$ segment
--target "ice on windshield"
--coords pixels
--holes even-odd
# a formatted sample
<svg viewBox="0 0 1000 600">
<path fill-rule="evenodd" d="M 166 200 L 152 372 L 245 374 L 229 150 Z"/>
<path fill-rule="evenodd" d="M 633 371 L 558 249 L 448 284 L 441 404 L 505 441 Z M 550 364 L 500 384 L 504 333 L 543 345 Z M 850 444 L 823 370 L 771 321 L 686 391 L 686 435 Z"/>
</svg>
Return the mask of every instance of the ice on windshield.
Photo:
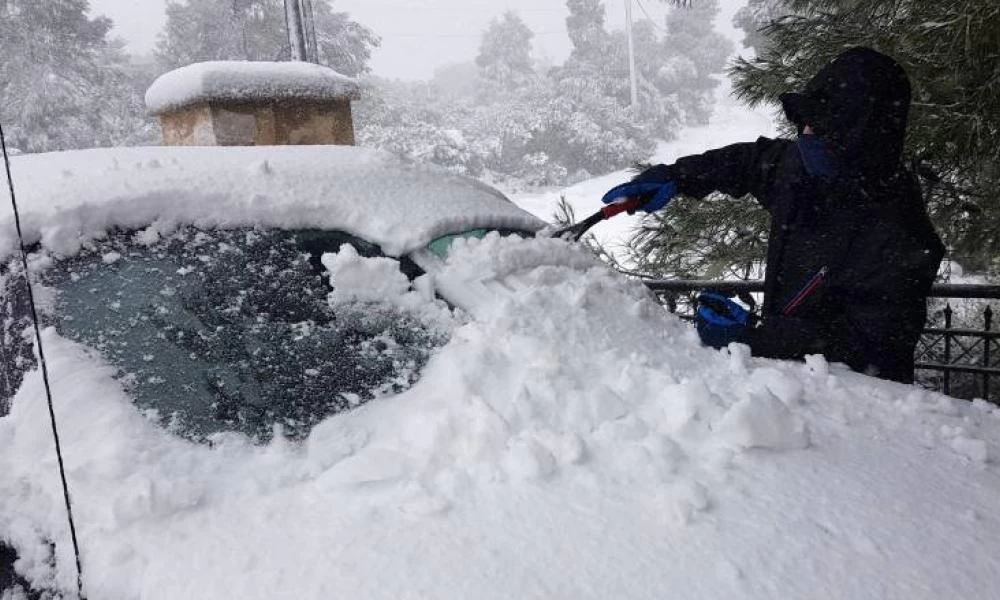
<svg viewBox="0 0 1000 600">
<path fill-rule="evenodd" d="M 163 422 L 195 440 L 218 431 L 234 430 L 265 439 L 278 424 L 288 436 L 299 437 L 323 417 L 385 394 L 399 392 L 412 384 L 432 350 L 442 342 L 441 336 L 398 308 L 379 302 L 330 304 L 331 287 L 320 263 L 322 252 L 335 251 L 345 244 L 364 255 L 376 255 L 377 248 L 344 234 L 253 230 L 211 231 L 186 228 L 151 244 L 137 243 L 131 235 L 118 234 L 93 245 L 75 257 L 60 263 L 46 274 L 45 283 L 58 291 L 54 322 L 60 334 L 97 350 L 113 367 L 140 407 L 154 412 Z"/>
</svg>

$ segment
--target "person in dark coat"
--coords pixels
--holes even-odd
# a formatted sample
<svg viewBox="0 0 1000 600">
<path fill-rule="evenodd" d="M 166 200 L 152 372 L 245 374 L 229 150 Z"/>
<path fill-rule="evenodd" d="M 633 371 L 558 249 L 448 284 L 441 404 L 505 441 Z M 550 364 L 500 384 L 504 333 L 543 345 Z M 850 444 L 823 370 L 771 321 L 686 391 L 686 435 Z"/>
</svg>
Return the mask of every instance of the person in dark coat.
<svg viewBox="0 0 1000 600">
<path fill-rule="evenodd" d="M 752 195 L 771 215 L 761 318 L 755 324 L 736 308 L 730 315 L 709 297 L 697 312 L 698 328 L 704 342 L 719 348 L 732 341 L 748 344 L 754 356 L 794 359 L 817 353 L 860 372 L 900 382 L 913 382 L 914 350 L 926 321 L 926 300 L 945 250 L 927 216 L 918 180 L 901 162 L 910 100 L 910 85 L 904 70 L 890 58 L 866 47 L 844 51 L 810 80 L 803 93 L 786 93 L 780 97 L 786 117 L 798 127 L 798 140 L 758 138 L 757 142 L 736 144 L 647 169 L 631 181 L 609 192 L 604 201 L 633 196 L 650 200 L 641 210 L 659 209 L 673 192 L 699 198 L 718 191 L 733 197 Z"/>
</svg>

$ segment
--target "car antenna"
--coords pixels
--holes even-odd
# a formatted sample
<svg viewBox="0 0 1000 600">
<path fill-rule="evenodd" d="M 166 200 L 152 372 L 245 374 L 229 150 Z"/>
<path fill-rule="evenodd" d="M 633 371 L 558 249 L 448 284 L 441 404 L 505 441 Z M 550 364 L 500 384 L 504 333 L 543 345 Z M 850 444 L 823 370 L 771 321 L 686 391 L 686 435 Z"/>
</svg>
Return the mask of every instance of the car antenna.
<svg viewBox="0 0 1000 600">
<path fill-rule="evenodd" d="M 30 278 L 26 250 L 15 193 L 9 156 L 2 125 L 0 123 L 0 142 L 15 221 L 25 282 L 27 289 L 39 359 L 41 367 L 58 465 L 76 564 L 78 597 L 84 600 L 80 554 L 73 515 L 70 493 L 65 470 L 48 372 L 42 341 L 40 325 Z"/>
</svg>

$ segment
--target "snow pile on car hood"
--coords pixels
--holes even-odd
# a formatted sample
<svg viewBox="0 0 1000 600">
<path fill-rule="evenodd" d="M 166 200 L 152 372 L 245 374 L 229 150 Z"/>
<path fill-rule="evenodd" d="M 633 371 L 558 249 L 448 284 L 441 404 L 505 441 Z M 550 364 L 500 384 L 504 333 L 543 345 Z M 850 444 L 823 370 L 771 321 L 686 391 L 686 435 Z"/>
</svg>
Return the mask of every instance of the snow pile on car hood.
<svg viewBox="0 0 1000 600">
<path fill-rule="evenodd" d="M 310 228 L 344 231 L 380 245 L 385 253 L 398 256 L 421 247 L 440 236 L 477 228 L 507 228 L 536 232 L 544 223 L 511 203 L 497 191 L 474 180 L 438 168 L 413 164 L 385 152 L 342 146 L 280 146 L 271 147 L 166 147 L 100 149 L 13 157 L 12 166 L 26 239 L 58 254 L 73 254 L 86 241 L 100 237 L 113 228 L 140 229 L 150 225 L 167 231 L 179 224 L 213 227 L 265 226 L 287 229 Z M 0 261 L 13 252 L 16 242 L 12 216 L 0 217 Z"/>
<path fill-rule="evenodd" d="M 499 294 L 468 319 L 455 315 L 452 339 L 429 363 L 417 384 L 405 393 L 373 402 L 320 423 L 301 445 L 279 441 L 257 448 L 238 437 L 218 437 L 213 449 L 184 442 L 158 429 L 134 409 L 107 369 L 69 342 L 48 333 L 56 402 L 83 553 L 84 578 L 90 598 L 267 598 L 272 597 L 467 598 L 724 598 L 997 597 L 1000 527 L 994 505 L 1000 486 L 996 463 L 1000 420 L 995 409 L 844 371 L 815 358 L 803 364 L 750 359 L 741 346 L 720 353 L 700 346 L 693 330 L 657 305 L 639 283 L 624 280 L 564 241 L 491 237 L 455 243 L 443 275 L 488 281 Z M 0 533 L 23 553 L 18 568 L 30 580 L 72 590 L 75 581 L 42 387 L 32 373 L 0 430 Z M 572 266 L 551 264 L 573 253 Z M 48 539 L 59 541 L 54 561 Z"/>
</svg>

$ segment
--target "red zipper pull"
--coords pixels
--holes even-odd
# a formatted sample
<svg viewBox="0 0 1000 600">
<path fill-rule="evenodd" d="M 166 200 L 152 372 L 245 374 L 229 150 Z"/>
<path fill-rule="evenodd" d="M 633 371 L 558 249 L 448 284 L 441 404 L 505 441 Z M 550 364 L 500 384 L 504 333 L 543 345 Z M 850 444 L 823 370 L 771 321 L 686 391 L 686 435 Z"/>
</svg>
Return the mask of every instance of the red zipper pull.
<svg viewBox="0 0 1000 600">
<path fill-rule="evenodd" d="M 785 306 L 781 311 L 783 315 L 788 316 L 795 310 L 822 285 L 828 273 L 828 266 L 823 266 Z"/>
</svg>

